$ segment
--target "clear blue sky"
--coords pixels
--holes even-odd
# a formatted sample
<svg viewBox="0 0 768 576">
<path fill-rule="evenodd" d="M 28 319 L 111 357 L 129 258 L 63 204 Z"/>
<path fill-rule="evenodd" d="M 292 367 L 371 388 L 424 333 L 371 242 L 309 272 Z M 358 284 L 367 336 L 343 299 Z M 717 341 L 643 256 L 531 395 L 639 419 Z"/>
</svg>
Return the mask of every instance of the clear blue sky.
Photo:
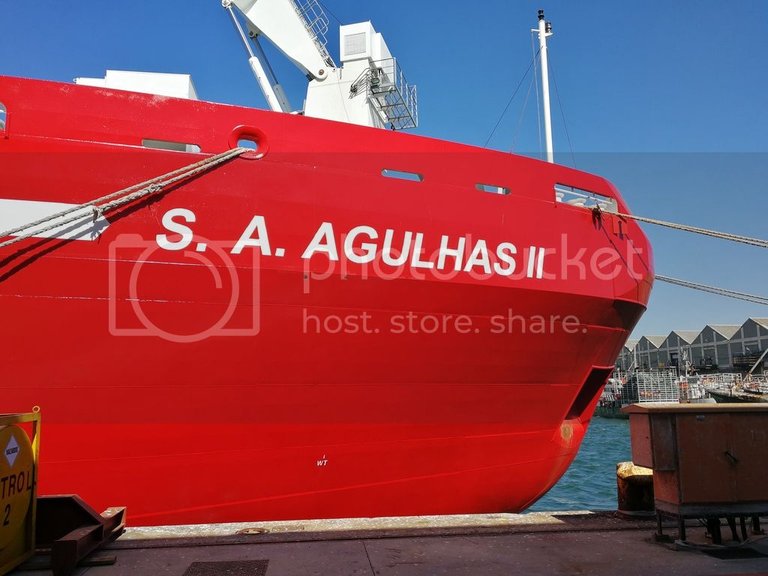
<svg viewBox="0 0 768 576">
<path fill-rule="evenodd" d="M 554 110 L 555 140 L 558 161 L 607 176 L 621 189 L 634 213 L 761 237 L 768 234 L 768 2 L 707 0 L 663 2 L 485 0 L 478 2 L 392 0 L 382 3 L 324 0 L 324 4 L 343 24 L 370 19 L 419 90 L 421 134 L 483 146 L 531 58 L 530 28 L 536 26 L 536 10 L 544 7 L 556 33 L 550 42 L 551 62 L 575 155 L 571 156 L 556 98 Z M 78 76 L 102 76 L 106 68 L 191 73 L 202 99 L 265 107 L 236 35 L 218 0 L 180 0 L 117 2 L 100 0 L 3 2 L 0 41 L 0 73 L 66 81 Z M 764 250 L 647 227 L 656 252 L 656 272 L 768 296 L 768 253 Z M 672 329 L 699 329 L 707 323 L 740 323 L 748 316 L 768 316 L 768 307 L 748 304 L 657 283 L 649 309 L 638 328 L 639 334 L 666 334 Z M 519 123 L 528 84 L 524 84 L 489 146 L 534 155 L 540 150 L 533 93 Z M 288 63 L 276 55 L 271 59 L 295 106 L 303 100 L 304 78 Z M 331 17 L 330 52 L 338 55 L 337 22 Z"/>
</svg>

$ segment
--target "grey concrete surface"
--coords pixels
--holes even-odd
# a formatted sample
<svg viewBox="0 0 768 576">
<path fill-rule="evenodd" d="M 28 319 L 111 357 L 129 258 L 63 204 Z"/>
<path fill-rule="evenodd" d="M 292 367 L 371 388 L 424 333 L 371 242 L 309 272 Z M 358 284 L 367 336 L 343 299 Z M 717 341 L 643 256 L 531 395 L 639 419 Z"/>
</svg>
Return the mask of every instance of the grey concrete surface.
<svg viewBox="0 0 768 576">
<path fill-rule="evenodd" d="M 375 519 L 153 528 L 133 530 L 97 554 L 116 558 L 114 565 L 77 568 L 76 575 L 99 576 L 125 576 L 132 575 L 183 576 L 191 563 L 242 560 L 269 560 L 266 576 L 289 575 L 444 576 L 559 575 L 611 575 L 632 576 L 673 575 L 725 575 L 768 574 L 768 537 L 753 537 L 748 544 L 752 549 L 766 555 L 746 558 L 718 559 L 700 551 L 654 542 L 655 521 L 624 520 L 613 514 L 553 514 L 507 515 L 398 519 Z M 703 528 L 689 527 L 690 540 L 701 545 L 708 545 Z M 13 576 L 46 575 L 51 571 L 18 572 Z M 729 550 L 736 550 L 737 543 L 726 543 Z"/>
</svg>

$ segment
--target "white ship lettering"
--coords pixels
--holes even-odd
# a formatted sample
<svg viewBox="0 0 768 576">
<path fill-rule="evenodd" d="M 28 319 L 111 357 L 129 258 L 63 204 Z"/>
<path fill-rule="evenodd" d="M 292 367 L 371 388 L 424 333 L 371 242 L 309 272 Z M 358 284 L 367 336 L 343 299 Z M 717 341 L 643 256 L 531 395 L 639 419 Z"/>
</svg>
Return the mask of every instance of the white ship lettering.
<svg viewBox="0 0 768 576">
<path fill-rule="evenodd" d="M 441 235 L 439 245 L 431 250 L 426 246 L 430 244 L 425 233 L 408 230 L 400 231 L 388 228 L 382 232 L 369 225 L 358 225 L 341 234 L 331 221 L 321 222 L 300 257 L 306 261 L 321 254 L 333 263 L 343 259 L 354 264 L 368 264 L 378 260 L 388 266 L 397 267 L 409 266 L 413 269 L 430 269 L 438 271 L 473 273 L 487 275 L 512 276 L 519 268 L 526 278 L 542 279 L 548 277 L 545 272 L 545 259 L 548 253 L 555 251 L 539 246 L 530 246 L 520 251 L 515 243 L 506 241 L 491 246 L 485 239 L 466 236 L 457 237 L 446 234 Z M 190 225 L 198 222 L 195 213 L 185 208 L 173 208 L 163 215 L 162 224 L 168 233 L 156 234 L 156 242 L 159 248 L 171 251 L 180 251 L 192 247 L 196 235 Z M 272 249 L 266 219 L 263 215 L 254 215 L 230 250 L 233 255 L 241 254 L 245 249 L 258 249 L 262 256 L 285 257 L 285 248 Z M 199 241 L 193 249 L 199 252 L 206 251 L 207 244 Z M 521 258 L 525 268 L 520 268 Z"/>
</svg>

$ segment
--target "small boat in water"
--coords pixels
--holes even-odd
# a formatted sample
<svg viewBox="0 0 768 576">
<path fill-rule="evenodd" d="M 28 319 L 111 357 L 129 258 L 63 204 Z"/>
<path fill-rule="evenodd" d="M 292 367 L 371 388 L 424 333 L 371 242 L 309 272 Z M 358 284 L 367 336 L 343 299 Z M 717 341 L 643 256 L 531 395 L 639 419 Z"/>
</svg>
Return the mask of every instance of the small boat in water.
<svg viewBox="0 0 768 576">
<path fill-rule="evenodd" d="M 743 379 L 738 375 L 740 377 L 732 379 L 729 383 L 716 382 L 707 386 L 707 392 L 719 403 L 743 403 L 768 402 L 768 378 L 765 376 L 754 376 L 750 375 Z"/>
</svg>

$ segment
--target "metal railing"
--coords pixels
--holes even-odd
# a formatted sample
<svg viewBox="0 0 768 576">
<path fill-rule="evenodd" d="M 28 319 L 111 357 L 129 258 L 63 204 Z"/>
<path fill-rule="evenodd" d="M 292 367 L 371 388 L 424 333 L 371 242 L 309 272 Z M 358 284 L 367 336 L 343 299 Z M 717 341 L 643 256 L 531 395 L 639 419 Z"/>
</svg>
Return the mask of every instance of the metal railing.
<svg viewBox="0 0 768 576">
<path fill-rule="evenodd" d="M 663 371 L 636 372 L 629 377 L 622 390 L 622 404 L 656 402 L 680 402 L 680 387 L 676 370 L 661 370 Z"/>
<path fill-rule="evenodd" d="M 353 83 L 350 96 L 355 96 L 364 90 L 368 99 L 377 111 L 384 123 L 390 124 L 393 129 L 398 130 L 418 127 L 418 106 L 416 86 L 408 84 L 396 58 L 389 58 L 373 62 L 370 68 L 364 71 L 357 80 Z"/>
<path fill-rule="evenodd" d="M 709 384 L 739 384 L 742 380 L 741 374 L 737 373 L 715 373 L 713 374 L 706 374 L 701 376 L 702 383 Z"/>
<path fill-rule="evenodd" d="M 326 35 L 329 28 L 329 21 L 318 0 L 292 0 L 294 7 L 304 23 L 305 27 L 309 33 L 327 65 L 335 67 L 333 59 L 327 49 L 327 40 Z"/>
<path fill-rule="evenodd" d="M 604 211 L 614 213 L 618 211 L 617 203 L 615 199 L 604 195 L 562 184 L 555 184 L 554 188 L 556 201 L 574 206 L 590 209 L 597 207 Z"/>
</svg>

